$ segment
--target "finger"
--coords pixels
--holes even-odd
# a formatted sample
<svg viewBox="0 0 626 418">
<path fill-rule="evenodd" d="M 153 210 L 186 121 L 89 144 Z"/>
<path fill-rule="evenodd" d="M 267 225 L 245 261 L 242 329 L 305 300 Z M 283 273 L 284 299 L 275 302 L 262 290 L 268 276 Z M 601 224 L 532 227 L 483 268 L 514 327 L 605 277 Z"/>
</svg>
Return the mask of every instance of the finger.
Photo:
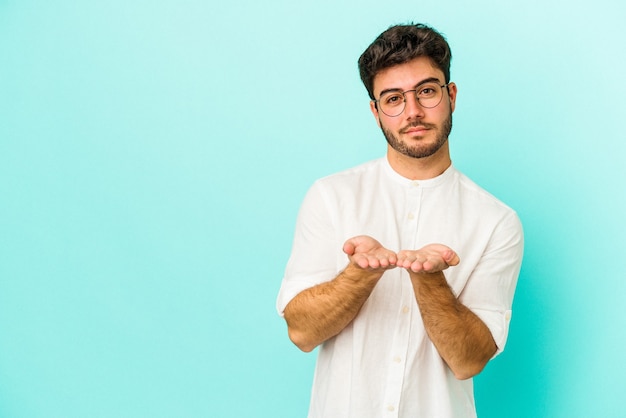
<svg viewBox="0 0 626 418">
<path fill-rule="evenodd" d="M 397 261 L 396 262 L 396 266 L 403 268 L 406 268 L 410 266 L 410 262 L 405 258 L 398 257 Z"/>
<path fill-rule="evenodd" d="M 397 255 L 398 259 L 402 259 L 403 260 L 407 258 L 410 254 L 410 252 L 406 250 L 402 250 L 397 253 Z"/>
<path fill-rule="evenodd" d="M 380 258 L 380 265 L 381 267 L 386 269 L 390 268 L 394 268 L 396 266 L 396 262 L 395 258 L 391 257 Z"/>
<path fill-rule="evenodd" d="M 425 261 L 423 264 L 423 271 L 430 273 L 432 273 L 444 270 L 448 267 L 446 263 L 441 262 Z"/>
<path fill-rule="evenodd" d="M 383 268 L 387 268 L 390 264 L 388 258 L 383 257 L 378 259 L 379 265 L 379 266 Z"/>
<path fill-rule="evenodd" d="M 351 257 L 350 258 L 352 262 L 353 263 L 357 266 L 362 269 L 367 269 L 369 266 L 369 262 L 367 258 L 367 257 L 358 254 Z"/>
<path fill-rule="evenodd" d="M 405 259 L 402 263 L 402 267 L 408 269 L 410 269 L 412 265 L 415 261 L 415 259 Z"/>
<path fill-rule="evenodd" d="M 424 271 L 424 265 L 421 261 L 417 260 L 416 260 L 409 265 L 410 270 L 416 273 L 418 273 Z"/>
<path fill-rule="evenodd" d="M 371 267 L 370 262 L 366 257 L 362 257 L 364 258 L 359 259 L 358 264 L 362 269 L 367 269 Z"/>
<path fill-rule="evenodd" d="M 409 268 L 411 263 L 415 258 L 416 257 L 410 255 L 406 250 L 402 250 L 397 254 L 396 261 L 396 265 L 399 267 L 405 268 Z"/>
<path fill-rule="evenodd" d="M 387 269 L 395 267 L 395 263 L 392 264 L 389 259 L 386 255 L 379 256 L 372 254 L 357 254 L 350 258 L 358 267 L 362 269 Z"/>
<path fill-rule="evenodd" d="M 413 265 L 413 263 L 417 262 L 418 260 L 417 256 L 410 256 L 412 257 L 407 257 L 401 261 L 398 261 L 398 266 L 407 269 L 411 269 Z"/>
<path fill-rule="evenodd" d="M 369 256 L 368 259 L 369 267 L 375 269 L 381 267 L 381 262 L 377 257 L 373 256 Z"/>
<path fill-rule="evenodd" d="M 358 253 L 352 257 L 353 262 L 362 269 L 376 269 L 380 267 L 380 262 L 377 258 L 367 254 L 358 254 Z"/>
<path fill-rule="evenodd" d="M 460 261 L 460 259 L 454 250 L 447 246 L 442 244 L 430 244 L 422 248 L 422 250 L 433 251 L 439 254 L 449 266 L 457 265 Z"/>
</svg>

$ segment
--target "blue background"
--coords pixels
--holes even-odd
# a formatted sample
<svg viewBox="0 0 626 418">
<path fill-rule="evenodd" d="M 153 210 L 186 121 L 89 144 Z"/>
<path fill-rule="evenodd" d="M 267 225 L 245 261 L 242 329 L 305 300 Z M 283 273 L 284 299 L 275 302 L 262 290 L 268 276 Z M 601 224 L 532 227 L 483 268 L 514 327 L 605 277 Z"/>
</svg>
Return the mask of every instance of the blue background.
<svg viewBox="0 0 626 418">
<path fill-rule="evenodd" d="M 367 95 L 358 78 L 356 59 L 377 34 L 392 24 L 416 21 L 431 24 L 446 34 L 453 50 L 452 78 L 460 87 L 451 142 L 454 165 L 519 212 L 525 227 L 526 250 L 507 348 L 476 380 L 477 405 L 480 417 L 624 417 L 626 322 L 624 270 L 626 223 L 623 113 L 626 88 L 625 7 L 617 0 L 579 1 L 361 1 L 137 1 L 0 0 L 0 417 L 305 417 L 315 356 L 299 352 L 288 340 L 285 326 L 274 310 L 274 301 L 290 249 L 296 213 L 305 192 L 314 179 L 385 154 L 385 143 L 369 111 Z"/>
</svg>

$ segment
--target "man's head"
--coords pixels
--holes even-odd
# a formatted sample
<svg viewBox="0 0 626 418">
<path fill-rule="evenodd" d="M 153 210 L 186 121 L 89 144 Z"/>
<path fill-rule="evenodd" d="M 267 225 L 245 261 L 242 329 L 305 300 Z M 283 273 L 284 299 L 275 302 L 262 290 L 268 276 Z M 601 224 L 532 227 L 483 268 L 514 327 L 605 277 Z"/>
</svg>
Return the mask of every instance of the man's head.
<svg viewBox="0 0 626 418">
<path fill-rule="evenodd" d="M 412 24 L 410 25 L 399 25 L 391 27 L 379 35 L 360 57 L 358 61 L 359 70 L 361 79 L 365 86 L 371 99 L 375 100 L 373 91 L 374 79 L 377 74 L 383 70 L 397 65 L 409 62 L 418 57 L 426 57 L 430 59 L 433 65 L 443 72 L 447 84 L 450 80 L 450 70 L 451 52 L 448 43 L 440 33 L 423 24 Z"/>
<path fill-rule="evenodd" d="M 445 166 L 449 163 L 448 137 L 452 127 L 452 114 L 455 108 L 457 89 L 456 84 L 450 81 L 450 64 L 451 54 L 447 42 L 438 32 L 424 25 L 404 25 L 392 27 L 381 34 L 367 49 L 358 60 L 361 76 L 371 98 L 370 108 L 388 143 L 388 158 L 401 160 L 407 157 L 411 160 L 419 159 L 430 164 Z"/>
</svg>

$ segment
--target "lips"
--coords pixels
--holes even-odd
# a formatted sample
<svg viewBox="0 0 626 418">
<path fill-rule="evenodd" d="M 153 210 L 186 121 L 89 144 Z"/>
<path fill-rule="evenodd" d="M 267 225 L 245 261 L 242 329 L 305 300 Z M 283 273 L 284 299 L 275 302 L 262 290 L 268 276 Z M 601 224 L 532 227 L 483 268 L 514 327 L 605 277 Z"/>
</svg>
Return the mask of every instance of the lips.
<svg viewBox="0 0 626 418">
<path fill-rule="evenodd" d="M 419 133 L 424 133 L 429 130 L 432 129 L 432 126 L 422 124 L 420 125 L 411 125 L 405 128 L 400 132 L 404 134 Z"/>
</svg>

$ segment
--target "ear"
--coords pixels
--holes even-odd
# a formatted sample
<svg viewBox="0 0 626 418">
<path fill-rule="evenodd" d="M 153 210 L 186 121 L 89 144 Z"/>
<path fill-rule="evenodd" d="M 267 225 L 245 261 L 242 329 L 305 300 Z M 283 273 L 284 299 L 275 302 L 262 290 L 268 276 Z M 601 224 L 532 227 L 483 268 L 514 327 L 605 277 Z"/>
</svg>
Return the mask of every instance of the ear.
<svg viewBox="0 0 626 418">
<path fill-rule="evenodd" d="M 448 85 L 448 91 L 450 100 L 450 104 L 452 112 L 455 110 L 455 106 L 457 93 L 457 87 L 455 83 L 451 81 Z"/>
<path fill-rule="evenodd" d="M 379 113 L 375 101 L 371 100 L 370 103 L 370 109 L 373 115 L 374 116 L 379 127 L 381 126 L 380 124 Z"/>
</svg>

